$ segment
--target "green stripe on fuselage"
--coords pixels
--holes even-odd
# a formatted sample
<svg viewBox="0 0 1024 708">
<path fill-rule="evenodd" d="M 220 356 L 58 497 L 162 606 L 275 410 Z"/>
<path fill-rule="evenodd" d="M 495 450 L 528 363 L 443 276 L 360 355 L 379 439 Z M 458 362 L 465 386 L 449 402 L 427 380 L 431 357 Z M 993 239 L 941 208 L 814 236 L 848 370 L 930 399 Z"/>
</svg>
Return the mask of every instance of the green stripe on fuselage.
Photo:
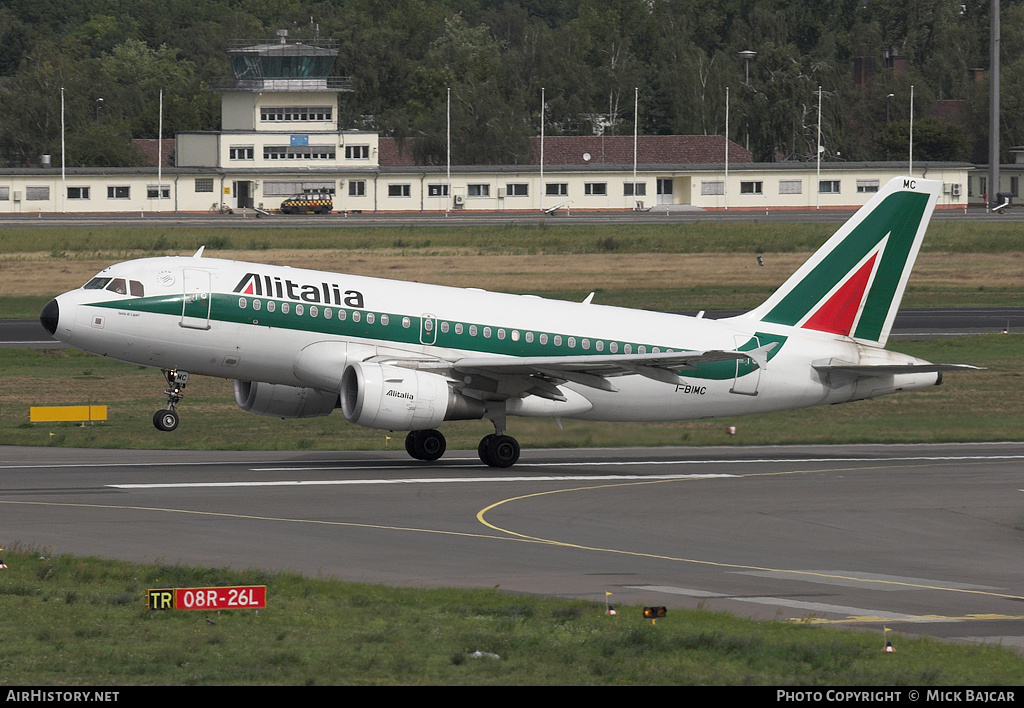
<svg viewBox="0 0 1024 708">
<path fill-rule="evenodd" d="M 217 322 L 259 326 L 282 330 L 282 336 L 287 336 L 287 331 L 315 332 L 331 336 L 385 341 L 397 344 L 420 345 L 421 317 L 365 310 L 231 294 L 212 294 L 210 321 L 215 326 Z M 523 357 L 548 356 L 612 355 L 630 353 L 684 351 L 680 348 L 556 333 L 520 330 L 514 328 L 437 319 L 434 346 L 451 349 Z M 174 295 L 89 303 L 90 306 L 182 317 L 183 295 Z M 731 360 L 706 364 L 679 372 L 682 376 L 714 380 L 733 379 L 737 374 L 736 362 Z M 780 346 L 768 354 L 769 361 L 778 353 L 787 337 L 758 332 L 738 350 L 749 351 L 770 342 L 779 342 Z M 739 375 L 746 375 L 757 368 L 751 359 L 740 361 Z M 456 324 L 461 324 L 462 333 L 456 333 Z M 331 317 L 327 319 L 325 310 L 331 310 Z M 189 316 L 195 318 L 196 312 L 185 312 Z M 582 347 L 585 340 L 589 342 L 589 348 Z M 469 334 L 475 326 L 477 335 Z M 310 314 L 315 306 L 317 315 Z M 296 311 L 301 305 L 302 315 Z M 267 308 L 272 302 L 273 311 Z"/>
</svg>

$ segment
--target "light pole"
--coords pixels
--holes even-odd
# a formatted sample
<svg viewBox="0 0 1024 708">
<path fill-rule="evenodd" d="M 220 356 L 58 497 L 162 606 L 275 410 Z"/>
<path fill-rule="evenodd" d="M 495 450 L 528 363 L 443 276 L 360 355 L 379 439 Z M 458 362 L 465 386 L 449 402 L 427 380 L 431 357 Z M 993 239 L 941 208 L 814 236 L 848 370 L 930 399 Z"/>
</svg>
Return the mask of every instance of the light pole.
<svg viewBox="0 0 1024 708">
<path fill-rule="evenodd" d="M 887 96 L 887 114 L 886 121 L 887 129 L 890 121 L 890 111 L 891 101 L 894 97 L 895 93 L 889 93 Z M 887 162 L 890 158 L 890 152 L 887 146 L 886 155 Z"/>
<path fill-rule="evenodd" d="M 756 57 L 757 52 L 750 50 L 738 51 L 738 55 L 745 60 L 746 67 L 745 68 L 745 82 L 749 87 L 749 65 L 750 61 Z"/>
<path fill-rule="evenodd" d="M 96 99 L 96 123 L 100 122 L 99 121 L 99 117 L 100 109 L 102 108 L 104 100 L 102 97 Z"/>
<path fill-rule="evenodd" d="M 749 78 L 749 62 L 756 57 L 757 52 L 750 50 L 738 51 L 738 55 L 745 60 L 745 84 L 749 90 L 750 85 Z M 749 117 L 745 117 L 745 147 L 749 153 Z"/>
</svg>

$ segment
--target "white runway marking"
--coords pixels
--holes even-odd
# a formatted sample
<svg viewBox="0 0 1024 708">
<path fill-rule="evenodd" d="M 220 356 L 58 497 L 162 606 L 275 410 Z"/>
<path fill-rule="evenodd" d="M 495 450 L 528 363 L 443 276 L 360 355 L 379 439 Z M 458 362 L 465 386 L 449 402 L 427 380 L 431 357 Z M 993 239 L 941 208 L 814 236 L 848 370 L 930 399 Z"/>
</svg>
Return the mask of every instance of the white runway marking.
<svg viewBox="0 0 1024 708">
<path fill-rule="evenodd" d="M 910 587 L 921 587 L 926 586 L 931 588 L 994 591 L 1001 589 L 993 586 L 948 582 L 921 578 L 842 570 L 817 570 L 789 571 L 774 570 L 770 571 L 738 571 L 738 574 L 760 577 L 801 581 L 821 584 L 861 588 L 868 587 L 880 591 L 903 591 Z"/>
<path fill-rule="evenodd" d="M 800 458 L 749 458 L 650 460 L 540 462 L 519 461 L 515 468 L 588 467 L 670 466 L 677 465 L 757 464 L 772 463 L 782 464 L 840 462 L 879 462 L 1017 460 L 1024 460 L 1024 455 L 956 455 L 950 456 L 836 457 Z M 204 467 L 243 464 L 233 460 L 201 461 L 61 463 L 45 463 L 0 465 L 0 470 L 31 469 L 143 468 L 166 467 Z M 339 461 L 326 461 L 321 465 L 301 465 L 252 467 L 250 471 L 305 471 L 413 469 L 423 471 L 430 470 L 429 466 L 413 462 L 381 465 L 355 464 L 350 465 Z M 440 467 L 452 463 L 480 464 L 479 458 L 475 457 L 448 457 L 435 465 Z M 246 464 L 259 464 L 254 461 Z"/>
<path fill-rule="evenodd" d="M 737 475 L 723 474 L 699 474 L 681 475 L 602 475 L 584 476 L 480 477 L 464 477 L 380 479 L 326 480 L 291 480 L 181 483 L 115 484 L 105 486 L 121 489 L 199 488 L 220 487 L 271 487 L 294 486 L 337 486 L 362 485 L 427 484 L 475 483 L 532 482 L 569 481 L 579 482 L 602 481 L 633 481 L 685 479 L 733 478 Z"/>
<path fill-rule="evenodd" d="M 961 456 L 912 456 L 890 457 L 834 457 L 812 458 L 766 458 L 746 459 L 742 458 L 716 459 L 650 460 L 602 461 L 601 460 L 556 462 L 517 462 L 515 468 L 592 467 L 668 466 L 676 465 L 754 464 L 776 463 L 781 464 L 810 463 L 863 462 L 953 461 L 994 460 L 1024 460 L 1024 455 L 981 455 L 973 456 L 963 455 Z M 280 472 L 379 469 L 430 469 L 414 464 L 397 466 L 311 466 L 263 467 L 251 468 L 255 472 Z M 478 462 L 477 458 L 449 458 L 444 462 Z"/>
<path fill-rule="evenodd" d="M 861 608 L 823 603 L 800 601 L 783 598 L 765 596 L 761 597 L 734 596 L 670 586 L 639 585 L 626 587 L 632 589 L 703 598 L 715 598 L 764 605 L 786 607 L 797 610 L 837 614 L 853 617 L 870 617 L 882 620 L 922 623 L 946 622 L 955 620 L 948 618 L 927 617 L 886 611 L 869 610 Z"/>
</svg>

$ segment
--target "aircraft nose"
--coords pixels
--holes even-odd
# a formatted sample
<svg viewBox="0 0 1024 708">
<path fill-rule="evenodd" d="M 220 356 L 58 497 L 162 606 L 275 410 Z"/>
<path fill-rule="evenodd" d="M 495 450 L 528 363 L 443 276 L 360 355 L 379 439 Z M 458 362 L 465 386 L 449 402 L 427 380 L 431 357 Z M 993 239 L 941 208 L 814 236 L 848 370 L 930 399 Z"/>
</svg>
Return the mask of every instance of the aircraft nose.
<svg viewBox="0 0 1024 708">
<path fill-rule="evenodd" d="M 59 318 L 59 308 L 57 300 L 53 299 L 45 305 L 40 314 L 40 321 L 44 329 L 52 335 L 54 335 L 57 329 Z"/>
</svg>

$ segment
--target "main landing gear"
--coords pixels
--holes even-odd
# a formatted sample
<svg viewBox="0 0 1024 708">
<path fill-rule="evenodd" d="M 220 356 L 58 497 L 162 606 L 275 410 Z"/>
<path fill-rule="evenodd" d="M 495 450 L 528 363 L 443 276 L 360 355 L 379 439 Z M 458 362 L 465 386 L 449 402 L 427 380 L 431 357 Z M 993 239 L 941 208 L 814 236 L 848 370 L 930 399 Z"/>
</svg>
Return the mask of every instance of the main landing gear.
<svg viewBox="0 0 1024 708">
<path fill-rule="evenodd" d="M 438 431 L 433 429 L 408 432 L 405 442 L 406 449 L 409 455 L 415 459 L 427 461 L 434 461 L 440 458 L 446 451 L 446 441 L 444 435 Z"/>
<path fill-rule="evenodd" d="M 520 447 L 518 441 L 512 436 L 496 433 L 485 436 L 478 445 L 478 454 L 482 462 L 491 467 L 506 468 L 515 464 L 520 455 Z M 440 459 L 446 451 L 446 440 L 442 433 L 433 429 L 408 432 L 405 441 L 406 452 L 414 459 L 426 461 L 434 461 Z M 171 411 L 166 412 L 174 415 Z"/>
<path fill-rule="evenodd" d="M 179 417 L 176 411 L 176 406 L 184 396 L 183 390 L 187 384 L 189 376 L 188 372 L 171 369 L 162 371 L 167 381 L 168 387 L 164 392 L 167 396 L 167 407 L 156 412 L 153 417 L 154 426 L 159 430 L 166 432 L 172 431 L 178 427 Z"/>
<path fill-rule="evenodd" d="M 478 454 L 482 462 L 491 467 L 500 468 L 509 468 L 518 461 L 520 454 L 520 445 L 514 437 L 504 434 L 505 420 L 504 403 L 500 402 L 501 409 L 496 406 L 488 410 L 488 416 L 495 424 L 495 433 L 485 436 L 478 445 Z M 432 461 L 438 460 L 446 450 L 446 442 L 442 433 L 433 429 L 408 432 L 405 442 L 406 450 L 410 456 L 417 460 Z"/>
<path fill-rule="evenodd" d="M 496 433 L 483 437 L 478 446 L 478 453 L 481 460 L 489 466 L 499 468 L 511 467 L 520 457 L 520 445 L 514 437 Z"/>
</svg>

